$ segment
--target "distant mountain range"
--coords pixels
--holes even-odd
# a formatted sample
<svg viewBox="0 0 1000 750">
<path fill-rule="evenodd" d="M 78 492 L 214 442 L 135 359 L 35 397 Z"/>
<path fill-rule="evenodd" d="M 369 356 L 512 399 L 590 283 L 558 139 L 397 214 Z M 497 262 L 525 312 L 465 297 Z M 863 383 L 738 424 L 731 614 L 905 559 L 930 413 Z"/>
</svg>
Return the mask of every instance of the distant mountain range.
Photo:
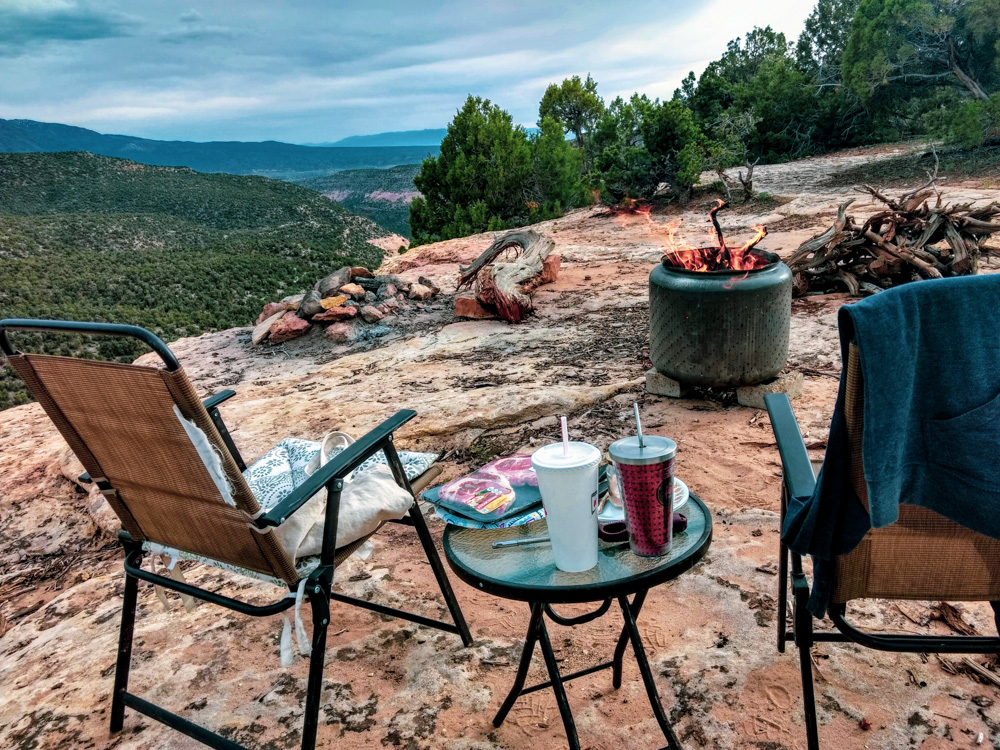
<svg viewBox="0 0 1000 750">
<path fill-rule="evenodd" d="M 322 175 L 346 169 L 385 168 L 397 165 L 419 163 L 425 156 L 438 154 L 440 141 L 424 136 L 420 145 L 397 145 L 391 137 L 406 135 L 398 133 L 353 137 L 360 140 L 386 137 L 390 142 L 382 144 L 353 142 L 349 145 L 329 146 L 304 146 L 273 141 L 255 142 L 225 141 L 202 142 L 153 140 L 123 135 L 111 135 L 73 126 L 29 120 L 0 120 L 0 152 L 41 152 L 88 151 L 95 154 L 129 159 L 146 164 L 164 166 L 185 166 L 201 172 L 224 172 L 234 174 L 254 174 L 283 179 Z M 437 133 L 442 131 L 412 131 L 418 133 Z"/>
<path fill-rule="evenodd" d="M 447 133 L 445 128 L 389 132 L 367 135 L 357 135 L 344 138 L 334 142 L 311 144 L 310 145 L 329 147 L 385 147 L 412 146 L 433 147 L 437 149 Z"/>
</svg>

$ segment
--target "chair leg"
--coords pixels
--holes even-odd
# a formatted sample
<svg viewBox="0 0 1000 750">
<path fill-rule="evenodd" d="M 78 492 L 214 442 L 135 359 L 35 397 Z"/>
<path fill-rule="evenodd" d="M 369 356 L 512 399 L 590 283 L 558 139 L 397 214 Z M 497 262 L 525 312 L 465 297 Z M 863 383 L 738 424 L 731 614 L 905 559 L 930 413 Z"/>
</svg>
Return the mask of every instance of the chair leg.
<svg viewBox="0 0 1000 750">
<path fill-rule="evenodd" d="M 777 618 L 777 649 L 780 654 L 785 652 L 787 628 L 788 588 L 789 587 L 788 578 L 789 549 L 783 542 L 779 542 L 778 585 Z"/>
<path fill-rule="evenodd" d="M 126 574 L 120 633 L 112 701 L 110 724 L 110 731 L 114 733 L 120 731 L 123 726 L 125 705 L 121 694 L 127 691 L 129 675 L 137 598 L 137 579 L 130 575 Z"/>
<path fill-rule="evenodd" d="M 789 583 L 788 578 L 790 550 L 780 537 L 783 531 L 788 498 L 788 490 L 783 480 L 781 491 L 779 526 L 778 597 L 777 608 L 778 612 L 777 621 L 777 651 L 784 654 L 787 637 L 787 616 Z"/>
<path fill-rule="evenodd" d="M 409 513 L 429 563 L 433 571 L 452 618 L 459 631 L 464 646 L 469 647 L 473 645 L 473 639 L 442 562 L 417 500 L 414 500 Z"/>
<path fill-rule="evenodd" d="M 803 707 L 807 738 L 807 746 L 809 750 L 819 750 L 818 725 L 815 704 L 815 699 L 810 647 L 800 645 L 799 649 L 803 699 Z"/>
<path fill-rule="evenodd" d="M 801 557 L 794 555 L 792 562 L 793 614 L 793 628 L 795 643 L 799 651 L 802 686 L 804 719 L 806 728 L 808 750 L 819 750 L 818 725 L 815 704 L 815 696 L 811 655 L 811 650 L 813 643 L 813 626 L 812 615 L 807 608 L 809 593 L 808 584 L 802 569 Z"/>
<path fill-rule="evenodd" d="M 307 584 L 312 614 L 313 632 L 309 671 L 308 675 L 301 748 L 305 750 L 314 750 L 316 743 L 325 661 L 326 638 L 330 619 L 329 596 L 326 585 L 311 579 Z"/>
</svg>

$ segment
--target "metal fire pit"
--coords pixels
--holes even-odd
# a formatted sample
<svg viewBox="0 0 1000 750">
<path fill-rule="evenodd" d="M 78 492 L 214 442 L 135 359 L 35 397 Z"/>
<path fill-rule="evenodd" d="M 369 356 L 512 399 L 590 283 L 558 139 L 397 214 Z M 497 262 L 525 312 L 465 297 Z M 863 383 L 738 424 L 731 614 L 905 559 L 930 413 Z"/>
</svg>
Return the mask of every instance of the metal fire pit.
<svg viewBox="0 0 1000 750">
<path fill-rule="evenodd" d="M 777 376 L 785 364 L 788 354 L 792 276 L 789 268 L 772 253 L 760 252 L 771 262 L 762 268 L 749 271 L 720 271 L 698 272 L 659 264 L 650 274 L 650 358 L 656 370 L 683 384 L 700 386 L 731 387 L 759 384 Z"/>
</svg>

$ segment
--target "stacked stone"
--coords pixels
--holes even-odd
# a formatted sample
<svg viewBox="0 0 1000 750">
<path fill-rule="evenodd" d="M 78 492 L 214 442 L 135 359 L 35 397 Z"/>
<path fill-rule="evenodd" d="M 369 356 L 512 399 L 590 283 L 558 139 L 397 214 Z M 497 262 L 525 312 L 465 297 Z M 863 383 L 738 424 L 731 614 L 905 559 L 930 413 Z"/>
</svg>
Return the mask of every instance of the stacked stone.
<svg viewBox="0 0 1000 750">
<path fill-rule="evenodd" d="M 289 296 L 279 301 L 266 304 L 258 317 L 252 336 L 252 344 L 257 345 L 266 341 L 276 345 L 307 334 L 314 325 L 326 325 L 325 335 L 334 343 L 348 343 L 359 336 L 359 327 L 379 325 L 387 316 L 410 309 L 409 301 L 415 301 L 418 307 L 441 292 L 431 279 L 420 277 L 418 282 L 407 282 L 394 275 L 376 276 L 364 267 L 342 267 L 317 282 L 313 289 L 307 293 Z"/>
</svg>

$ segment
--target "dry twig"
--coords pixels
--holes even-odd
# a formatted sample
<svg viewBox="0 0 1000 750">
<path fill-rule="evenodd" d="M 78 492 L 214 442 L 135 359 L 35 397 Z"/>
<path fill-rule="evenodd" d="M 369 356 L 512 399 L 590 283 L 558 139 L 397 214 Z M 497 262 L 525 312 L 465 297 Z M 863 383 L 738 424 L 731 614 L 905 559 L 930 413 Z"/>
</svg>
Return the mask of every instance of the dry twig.
<svg viewBox="0 0 1000 750">
<path fill-rule="evenodd" d="M 837 218 L 830 229 L 802 244 L 787 262 L 794 276 L 794 292 L 798 297 L 810 292 L 823 293 L 845 288 L 853 296 L 868 294 L 915 280 L 972 274 L 976 272 L 980 256 L 989 256 L 990 250 L 982 245 L 983 239 L 1000 230 L 1000 202 L 974 209 L 971 203 L 943 205 L 941 194 L 937 187 L 938 174 L 937 167 L 929 174 L 927 183 L 894 199 L 869 184 L 861 188 L 886 207 L 859 226 L 847 212 L 854 199 L 846 201 L 839 207 Z"/>
</svg>

